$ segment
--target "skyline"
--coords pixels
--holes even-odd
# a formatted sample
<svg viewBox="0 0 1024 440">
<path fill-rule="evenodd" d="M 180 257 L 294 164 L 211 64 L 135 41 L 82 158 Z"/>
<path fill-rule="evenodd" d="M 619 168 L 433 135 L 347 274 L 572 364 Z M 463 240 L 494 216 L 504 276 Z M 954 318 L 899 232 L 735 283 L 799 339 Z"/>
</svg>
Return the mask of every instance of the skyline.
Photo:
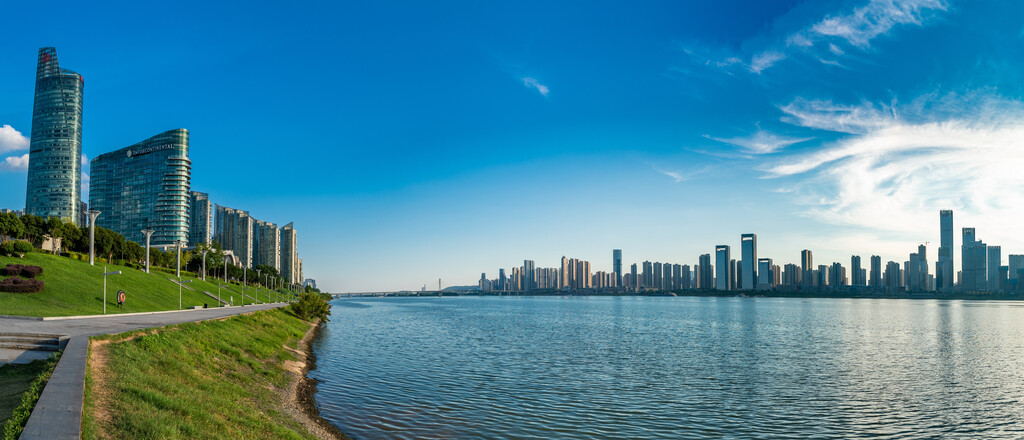
<svg viewBox="0 0 1024 440">
<path fill-rule="evenodd" d="M 595 262 L 594 270 L 612 271 L 608 249 L 654 261 L 689 261 L 723 243 L 740 253 L 734 234 L 747 230 L 760 235 L 759 251 L 780 263 L 798 261 L 800 249 L 813 249 L 816 261 L 848 261 L 851 254 L 900 261 L 919 243 L 937 241 L 934 211 L 953 208 L 959 219 L 955 228 L 976 227 L 979 237 L 1012 253 L 1024 249 L 1024 236 L 1013 231 L 1024 201 L 1024 177 L 1012 165 L 1024 158 L 1024 59 L 1024 28 L 1016 20 L 1024 5 L 920 0 L 708 5 L 657 3 L 641 11 L 614 3 L 491 5 L 315 5 L 283 10 L 214 7 L 201 16 L 143 6 L 68 5 L 53 12 L 48 27 L 35 26 L 37 7 L 12 5 L 5 68 L 0 71 L 0 180 L 0 208 L 24 209 L 26 140 L 31 118 L 35 57 L 39 47 L 57 46 L 61 61 L 86 79 L 82 148 L 87 160 L 176 127 L 192 132 L 193 186 L 221 205 L 249 207 L 256 218 L 292 219 L 306 238 L 301 245 L 306 275 L 328 291 L 413 290 L 440 279 L 473 286 L 477 270 L 510 266 L 525 257 L 548 264 L 567 254 Z M 311 70 L 329 73 L 326 88 L 307 80 Z M 936 244 L 928 246 L 928 262 L 938 261 Z M 260 173 L 276 169 L 278 177 L 254 180 Z M 953 233 L 954 250 L 962 245 L 960 233 Z M 139 19 L 156 13 L 156 23 Z"/>
</svg>

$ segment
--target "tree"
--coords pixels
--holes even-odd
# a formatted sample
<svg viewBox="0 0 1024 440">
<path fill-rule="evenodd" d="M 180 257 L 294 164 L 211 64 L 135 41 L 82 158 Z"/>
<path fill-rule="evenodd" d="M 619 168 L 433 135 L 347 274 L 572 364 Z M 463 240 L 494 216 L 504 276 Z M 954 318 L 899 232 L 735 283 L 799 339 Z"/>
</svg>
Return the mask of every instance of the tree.
<svg viewBox="0 0 1024 440">
<path fill-rule="evenodd" d="M 25 231 L 23 237 L 34 244 L 38 244 L 38 242 L 47 231 L 46 221 L 41 217 L 30 215 L 25 215 L 20 219 L 25 227 Z"/>
<path fill-rule="evenodd" d="M 17 239 L 23 237 L 25 233 L 25 227 L 21 220 L 13 213 L 0 213 L 0 236 L 5 242 L 8 236 L 13 239 Z"/>
<path fill-rule="evenodd" d="M 100 227 L 95 227 L 95 238 L 94 242 L 95 250 L 95 254 L 100 255 L 108 255 L 108 257 L 112 255 L 115 244 L 114 232 L 108 229 Z M 88 244 L 86 246 L 88 249 Z"/>
</svg>

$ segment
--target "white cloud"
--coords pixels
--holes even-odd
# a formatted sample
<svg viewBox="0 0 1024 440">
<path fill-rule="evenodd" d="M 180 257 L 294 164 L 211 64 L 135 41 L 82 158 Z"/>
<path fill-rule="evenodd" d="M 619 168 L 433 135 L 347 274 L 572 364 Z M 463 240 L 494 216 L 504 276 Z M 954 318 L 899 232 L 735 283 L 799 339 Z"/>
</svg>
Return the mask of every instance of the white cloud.
<svg viewBox="0 0 1024 440">
<path fill-rule="evenodd" d="M 748 62 L 735 54 L 712 56 L 701 55 L 701 51 L 686 48 L 686 53 L 703 65 L 724 69 L 731 74 L 734 67 L 738 65 L 755 74 L 760 74 L 785 59 L 805 52 L 824 64 L 839 65 L 838 61 L 820 56 L 827 53 L 831 57 L 846 55 L 843 45 L 867 51 L 873 39 L 886 35 L 899 25 L 924 25 L 933 13 L 948 10 L 946 0 L 869 0 L 865 5 L 825 17 L 782 38 L 780 42 L 757 51 L 751 55 Z"/>
<path fill-rule="evenodd" d="M 16 130 L 11 126 L 5 124 L 0 129 L 0 154 L 6 153 L 12 151 L 23 150 L 29 148 L 29 138 L 25 136 L 20 132 Z"/>
<path fill-rule="evenodd" d="M 524 77 L 520 79 L 525 87 L 529 88 L 534 89 L 538 91 L 542 96 L 547 97 L 549 93 L 549 89 L 547 85 L 542 84 L 536 79 L 532 77 Z"/>
<path fill-rule="evenodd" d="M 656 171 L 673 179 L 677 183 L 684 181 L 684 176 L 680 172 L 676 171 L 672 171 L 655 168 Z"/>
<path fill-rule="evenodd" d="M 90 178 L 87 172 L 83 171 L 81 174 L 81 193 L 84 198 L 88 199 L 89 192 L 90 186 Z"/>
<path fill-rule="evenodd" d="M 15 171 L 13 172 L 28 171 L 29 154 L 26 153 L 20 156 L 14 156 L 6 157 L 0 164 L 0 171 Z"/>
<path fill-rule="evenodd" d="M 782 108 L 791 123 L 805 127 L 848 134 L 844 138 L 812 153 L 787 156 L 777 161 L 766 170 L 768 177 L 786 177 L 790 194 L 803 209 L 802 213 L 827 223 L 862 227 L 875 231 L 888 231 L 931 235 L 938 227 L 937 210 L 947 208 L 956 210 L 960 224 L 979 227 L 979 236 L 999 243 L 1024 245 L 1015 235 L 1024 212 L 1024 175 L 1020 164 L 1024 163 L 1024 103 L 976 94 L 923 97 L 906 105 L 863 103 L 851 106 L 838 105 L 825 101 L 797 101 Z"/>
<path fill-rule="evenodd" d="M 764 130 L 759 130 L 752 135 L 744 137 L 724 138 L 705 136 L 709 139 L 741 147 L 747 152 L 753 154 L 765 154 L 772 153 L 794 144 L 810 140 L 813 138 L 793 138 L 781 136 Z"/>
</svg>

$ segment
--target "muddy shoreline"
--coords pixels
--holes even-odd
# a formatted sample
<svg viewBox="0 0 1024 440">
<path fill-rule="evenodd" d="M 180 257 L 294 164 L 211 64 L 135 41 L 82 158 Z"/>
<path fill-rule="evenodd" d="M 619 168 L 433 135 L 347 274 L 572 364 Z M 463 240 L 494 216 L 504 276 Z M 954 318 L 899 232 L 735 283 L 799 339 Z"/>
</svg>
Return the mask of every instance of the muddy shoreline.
<svg viewBox="0 0 1024 440">
<path fill-rule="evenodd" d="M 291 397 L 294 403 L 300 410 L 307 420 L 302 421 L 316 435 L 322 439 L 331 439 L 352 440 L 338 428 L 321 417 L 314 397 L 317 391 L 317 380 L 308 377 L 308 372 L 316 368 L 316 357 L 312 348 L 313 341 L 319 337 L 322 330 L 323 320 L 314 324 L 303 339 L 298 343 L 298 351 L 305 356 L 304 363 Z M 307 425 L 312 423 L 316 428 Z"/>
</svg>

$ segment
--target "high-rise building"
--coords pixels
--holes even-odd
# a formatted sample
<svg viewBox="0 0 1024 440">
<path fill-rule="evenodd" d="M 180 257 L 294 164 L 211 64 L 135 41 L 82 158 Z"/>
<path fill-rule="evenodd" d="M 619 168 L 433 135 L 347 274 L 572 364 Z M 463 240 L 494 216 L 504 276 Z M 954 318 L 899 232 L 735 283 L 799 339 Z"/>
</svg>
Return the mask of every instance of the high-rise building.
<svg viewBox="0 0 1024 440">
<path fill-rule="evenodd" d="M 871 270 L 869 282 L 869 285 L 875 287 L 882 287 L 881 272 L 881 261 L 880 256 L 874 255 L 870 259 L 870 264 Z"/>
<path fill-rule="evenodd" d="M 716 259 L 716 275 L 715 290 L 732 290 L 731 282 L 732 280 L 732 276 L 730 272 L 730 264 L 731 260 L 730 249 L 729 245 L 719 245 L 715 247 Z"/>
<path fill-rule="evenodd" d="M 635 291 L 639 288 L 639 283 L 638 268 L 636 263 L 632 263 L 630 267 L 630 275 L 632 284 L 631 288 Z"/>
<path fill-rule="evenodd" d="M 614 249 L 612 259 L 613 274 L 616 278 L 616 285 L 620 287 L 622 283 L 621 279 L 622 275 L 622 253 L 621 249 Z"/>
<path fill-rule="evenodd" d="M 280 256 L 281 268 L 280 272 L 285 281 L 291 283 L 295 283 L 299 278 L 299 261 L 297 249 L 297 233 L 292 222 L 280 228 L 281 246 L 281 258 Z"/>
<path fill-rule="evenodd" d="M 768 258 L 761 258 L 757 259 L 758 266 L 757 273 L 758 276 L 756 290 L 770 290 L 775 286 L 775 282 L 772 269 L 774 265 L 772 259 Z"/>
<path fill-rule="evenodd" d="M 279 271 L 281 268 L 281 250 L 280 229 L 276 224 L 255 219 L 253 219 L 253 253 L 254 265 L 264 265 L 272 267 Z"/>
<path fill-rule="evenodd" d="M 213 206 L 207 193 L 191 191 L 190 196 L 189 244 L 193 246 L 201 244 L 209 245 L 212 241 L 213 219 Z"/>
<path fill-rule="evenodd" d="M 744 290 L 754 290 L 757 278 L 756 274 L 758 261 L 757 256 L 756 234 L 741 234 L 742 280 L 742 284 L 741 288 Z"/>
<path fill-rule="evenodd" d="M 1011 284 L 1015 285 L 1016 289 L 1020 290 L 1024 281 L 1019 275 L 1021 270 L 1024 270 L 1024 255 L 1016 254 L 1010 254 L 1008 257 L 1008 271 L 1009 279 L 1015 281 L 1011 281 Z"/>
<path fill-rule="evenodd" d="M 890 260 L 887 264 L 883 277 L 883 286 L 885 290 L 891 293 L 900 292 L 902 274 L 898 263 Z"/>
<path fill-rule="evenodd" d="M 535 275 L 535 269 L 533 260 L 524 260 L 524 266 L 523 264 L 524 272 L 524 291 L 531 291 L 536 288 Z"/>
<path fill-rule="evenodd" d="M 860 286 L 866 285 L 866 279 L 863 278 L 864 272 L 861 266 L 861 256 L 851 256 L 851 279 L 852 277 L 851 285 L 855 285 Z"/>
<path fill-rule="evenodd" d="M 253 219 L 248 212 L 227 207 L 215 205 L 215 239 L 219 242 L 224 250 L 231 250 L 238 257 L 242 267 L 253 268 Z M 290 277 L 282 272 L 282 276 L 290 283 L 297 284 L 303 280 L 298 276 L 297 261 L 293 260 L 290 267 L 292 272 Z"/>
<path fill-rule="evenodd" d="M 985 243 L 976 239 L 975 227 L 966 227 L 962 229 L 962 258 L 961 289 L 968 291 L 982 291 L 987 289 L 987 264 L 987 247 Z"/>
<path fill-rule="evenodd" d="M 90 162 L 90 207 L 103 213 L 97 218 L 97 226 L 108 228 L 137 243 L 145 244 L 145 236 L 141 231 L 148 228 L 155 231 L 151 238 L 151 245 L 158 246 L 173 245 L 179 241 L 189 243 L 189 203 L 191 163 L 188 157 L 189 149 L 189 132 L 183 128 L 164 132 L 136 144 L 98 156 Z"/>
<path fill-rule="evenodd" d="M 714 284 L 713 279 L 714 279 L 713 268 L 711 264 L 711 258 L 710 254 L 703 254 L 699 256 L 699 286 L 696 288 L 705 289 L 710 289 L 714 288 Z"/>
<path fill-rule="evenodd" d="M 46 218 L 57 218 L 76 223 L 81 222 L 82 126 L 84 77 L 73 71 L 59 67 L 55 47 L 43 47 L 38 52 L 27 181 L 25 213 Z"/>
<path fill-rule="evenodd" d="M 993 291 L 999 290 L 1001 288 L 999 283 L 1000 277 L 999 271 L 1001 264 L 1001 246 L 989 245 L 991 246 L 987 246 L 987 275 L 986 277 L 988 281 L 987 286 L 988 290 Z"/>
<path fill-rule="evenodd" d="M 500 268 L 499 270 L 498 285 L 496 290 L 503 291 L 508 290 L 506 274 L 504 268 Z"/>
<path fill-rule="evenodd" d="M 938 265 L 936 273 L 936 288 L 940 290 L 954 287 L 953 273 L 954 271 L 953 248 L 953 210 L 940 210 L 940 246 L 938 250 Z"/>
<path fill-rule="evenodd" d="M 665 275 L 661 268 L 662 264 L 655 261 L 654 266 L 654 289 L 664 289 Z"/>
<path fill-rule="evenodd" d="M 810 286 L 814 284 L 814 281 L 812 277 L 814 268 L 813 267 L 813 255 L 811 250 L 805 250 L 807 249 L 801 251 L 801 283 L 806 286 Z"/>
</svg>

